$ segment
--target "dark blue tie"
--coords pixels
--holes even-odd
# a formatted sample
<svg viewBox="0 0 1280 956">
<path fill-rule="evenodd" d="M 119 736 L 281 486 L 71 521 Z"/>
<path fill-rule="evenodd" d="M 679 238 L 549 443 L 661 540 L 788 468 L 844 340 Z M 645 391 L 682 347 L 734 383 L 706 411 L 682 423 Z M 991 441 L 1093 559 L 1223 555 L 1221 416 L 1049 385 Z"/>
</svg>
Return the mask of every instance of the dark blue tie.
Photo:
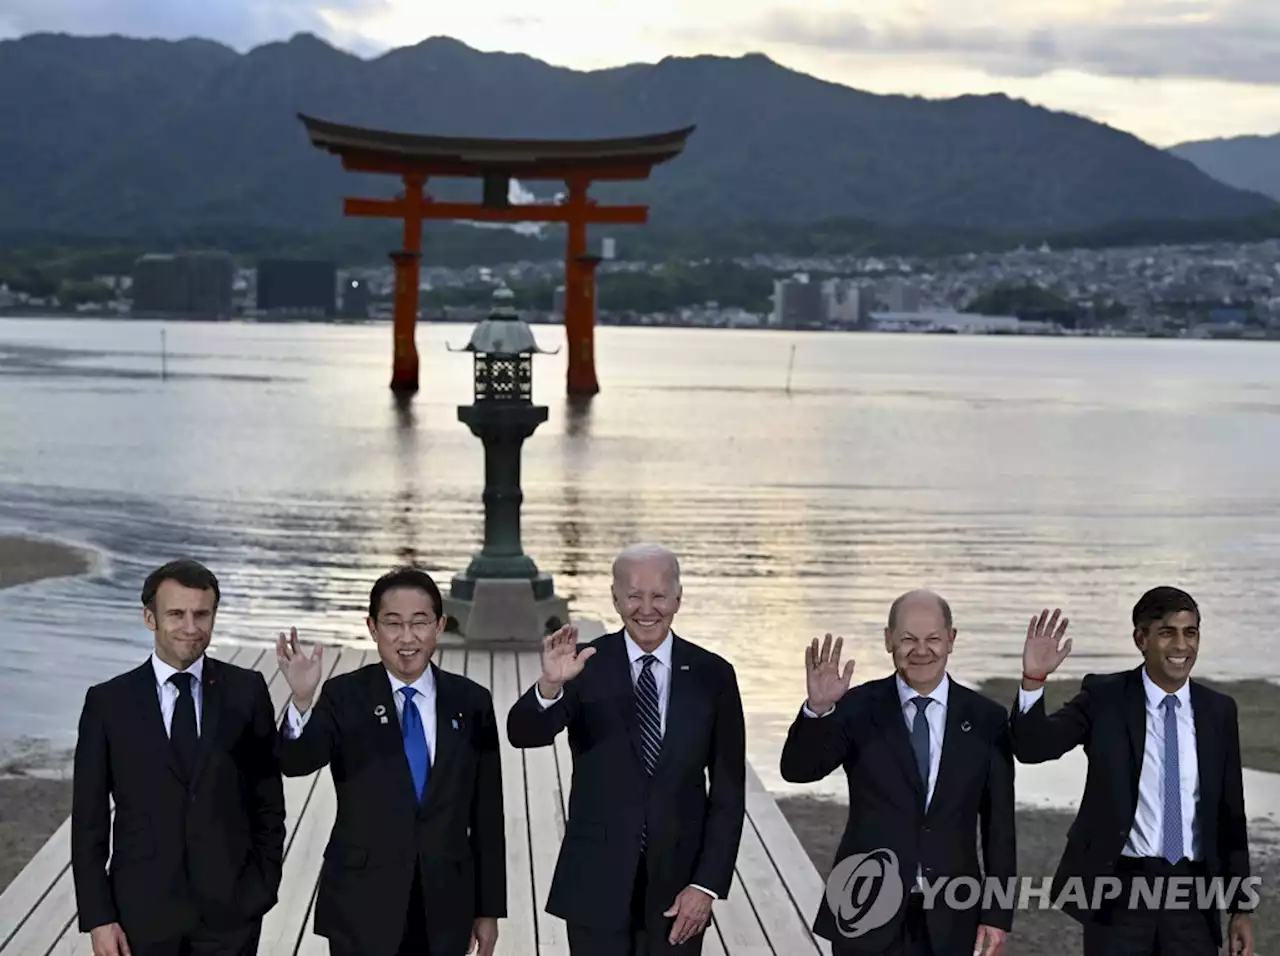
<svg viewBox="0 0 1280 956">
<path fill-rule="evenodd" d="M 1183 821 L 1181 803 L 1180 759 L 1177 720 L 1177 712 L 1180 702 L 1175 695 L 1167 695 L 1162 703 L 1165 709 L 1164 723 L 1163 833 L 1163 856 L 1171 863 L 1176 863 L 1184 856 L 1183 837 Z"/>
<path fill-rule="evenodd" d="M 417 693 L 416 689 L 407 686 L 400 689 L 404 699 L 402 723 L 402 732 L 405 752 L 413 779 L 416 794 L 419 802 L 423 800 L 430 771 L 430 761 L 422 719 L 414 700 Z"/>
<path fill-rule="evenodd" d="M 930 766 L 930 738 L 926 712 L 928 705 L 934 702 L 932 698 L 918 696 L 911 699 L 916 707 L 916 713 L 913 721 L 911 738 L 912 745 L 924 792 L 925 800 L 927 804 Z"/>
<path fill-rule="evenodd" d="M 644 655 L 641 659 L 643 665 L 636 687 L 637 717 L 646 772 L 651 776 L 654 771 L 661 747 L 661 728 L 659 702 L 655 677 L 652 672 L 652 667 L 658 660 L 652 655 Z M 641 830 L 641 848 L 643 852 L 647 845 L 647 820 Z"/>
</svg>

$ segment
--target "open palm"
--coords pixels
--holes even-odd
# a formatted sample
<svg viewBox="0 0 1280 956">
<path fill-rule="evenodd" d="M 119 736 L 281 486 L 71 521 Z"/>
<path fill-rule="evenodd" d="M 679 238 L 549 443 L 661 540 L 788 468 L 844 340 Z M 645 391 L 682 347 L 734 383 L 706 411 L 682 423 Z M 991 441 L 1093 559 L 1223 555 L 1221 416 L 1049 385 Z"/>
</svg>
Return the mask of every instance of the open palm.
<svg viewBox="0 0 1280 956">
<path fill-rule="evenodd" d="M 1023 673 L 1030 679 L 1043 679 L 1056 670 L 1070 653 L 1072 644 L 1071 638 L 1061 643 L 1068 626 L 1068 619 L 1063 616 L 1059 622 L 1060 610 L 1056 609 L 1051 613 L 1045 608 L 1038 617 L 1033 616 L 1030 621 L 1023 653 Z"/>
<path fill-rule="evenodd" d="M 855 664 L 851 658 L 841 671 L 840 658 L 843 642 L 843 637 L 836 637 L 833 644 L 832 634 L 826 633 L 821 649 L 816 637 L 805 650 L 807 694 L 808 707 L 815 713 L 822 714 L 842 698 L 849 687 Z"/>
<path fill-rule="evenodd" d="M 298 643 L 296 628 L 292 628 L 288 637 L 283 632 L 278 635 L 276 649 L 278 666 L 292 692 L 294 698 L 300 701 L 311 701 L 320 683 L 322 672 L 322 648 L 316 645 L 309 654 L 301 650 Z"/>
<path fill-rule="evenodd" d="M 578 676 L 584 668 L 587 660 L 596 653 L 596 648 L 587 648 L 578 653 L 577 646 L 578 629 L 572 625 L 566 625 L 543 639 L 542 662 L 542 681 L 555 685 L 560 685 Z"/>
</svg>

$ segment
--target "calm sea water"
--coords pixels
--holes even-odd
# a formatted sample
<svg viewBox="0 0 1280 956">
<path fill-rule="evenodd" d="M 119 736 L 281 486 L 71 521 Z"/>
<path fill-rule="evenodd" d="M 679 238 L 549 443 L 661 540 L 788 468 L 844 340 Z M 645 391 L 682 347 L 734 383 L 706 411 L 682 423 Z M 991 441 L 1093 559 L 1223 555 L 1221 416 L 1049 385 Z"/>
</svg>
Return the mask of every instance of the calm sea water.
<svg viewBox="0 0 1280 956">
<path fill-rule="evenodd" d="M 889 673 L 881 636 L 888 603 L 906 588 L 933 586 L 951 599 L 959 630 L 953 670 L 961 680 L 1016 674 L 1028 617 L 1044 606 L 1062 605 L 1071 617 L 1076 650 L 1063 669 L 1073 673 L 1130 666 L 1129 608 L 1147 586 L 1173 582 L 1192 590 L 1206 610 L 1202 674 L 1280 677 L 1280 479 L 1280 346 L 1262 343 L 1050 339 L 602 328 L 596 341 L 603 392 L 584 410 L 565 406 L 563 352 L 535 360 L 535 397 L 551 414 L 524 449 L 524 545 L 581 614 L 616 623 L 608 598 L 608 565 L 619 547 L 642 538 L 662 540 L 683 556 L 685 596 L 677 631 L 722 653 L 736 664 L 748 711 L 750 759 L 772 785 L 782 737 L 804 694 L 803 646 L 826 631 L 843 634 L 858 663 L 855 681 Z M 23 736 L 69 747 L 85 686 L 141 661 L 150 645 L 136 598 L 145 571 L 179 553 L 199 555 L 223 580 L 219 636 L 265 643 L 291 624 L 307 639 L 359 639 L 370 582 L 409 554 L 447 580 L 481 543 L 482 446 L 456 418 L 456 405 L 470 401 L 470 356 L 445 350 L 465 343 L 471 326 L 422 326 L 422 390 L 406 412 L 389 395 L 389 327 L 166 323 L 167 379 L 160 379 L 161 325 L 150 321 L 0 320 L 0 529 L 23 529 L 88 543 L 107 556 L 100 574 L 0 592 L 0 749 Z M 546 348 L 564 344 L 560 327 L 535 328 Z M 791 346 L 796 348 L 791 391 L 785 390 Z"/>
</svg>

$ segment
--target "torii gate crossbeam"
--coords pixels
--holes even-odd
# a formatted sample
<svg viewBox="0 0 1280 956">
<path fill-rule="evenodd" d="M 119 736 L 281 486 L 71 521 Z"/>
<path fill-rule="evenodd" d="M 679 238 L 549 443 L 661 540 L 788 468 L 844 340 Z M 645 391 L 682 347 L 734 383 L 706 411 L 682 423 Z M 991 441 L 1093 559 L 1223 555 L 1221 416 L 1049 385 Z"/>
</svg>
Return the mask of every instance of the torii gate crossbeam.
<svg viewBox="0 0 1280 956">
<path fill-rule="evenodd" d="M 418 357 L 414 338 L 418 308 L 422 223 L 426 220 L 464 220 L 507 223 L 530 222 L 564 223 L 567 227 L 565 273 L 565 325 L 568 348 L 567 393 L 592 395 L 600 390 L 594 362 L 595 284 L 596 257 L 587 255 L 587 227 L 591 224 L 646 224 L 649 215 L 646 205 L 600 205 L 588 195 L 593 181 L 647 180 L 653 166 L 678 156 L 694 127 L 641 137 L 601 140 L 533 140 L 471 139 L 415 135 L 336 124 L 299 114 L 314 146 L 338 155 L 348 171 L 394 175 L 402 179 L 404 191 L 395 199 L 346 198 L 343 208 L 347 216 L 401 219 L 403 226 L 402 248 L 392 253 L 395 275 L 392 390 L 412 393 L 418 389 Z M 568 192 L 563 203 L 512 206 L 507 199 L 512 178 L 525 181 L 548 180 L 563 182 Z M 478 203 L 435 201 L 425 189 L 431 176 L 477 178 L 484 182 L 484 200 Z"/>
</svg>

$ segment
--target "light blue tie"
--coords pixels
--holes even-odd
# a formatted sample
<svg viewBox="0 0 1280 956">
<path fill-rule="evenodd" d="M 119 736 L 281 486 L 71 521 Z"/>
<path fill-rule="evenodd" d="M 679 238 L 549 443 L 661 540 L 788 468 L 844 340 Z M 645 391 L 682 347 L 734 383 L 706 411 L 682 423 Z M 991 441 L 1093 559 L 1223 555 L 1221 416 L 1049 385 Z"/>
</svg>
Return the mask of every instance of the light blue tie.
<svg viewBox="0 0 1280 956">
<path fill-rule="evenodd" d="M 930 767 L 930 738 L 926 712 L 928 705 L 934 702 L 932 698 L 918 696 L 911 699 L 917 709 L 912 728 L 911 741 L 924 792 L 925 801 L 927 804 Z"/>
<path fill-rule="evenodd" d="M 399 691 L 405 696 L 402 721 L 402 733 L 405 752 L 413 779 L 419 804 L 423 800 L 430 771 L 430 761 L 422 719 L 414 700 L 417 693 L 416 689 L 406 686 Z"/>
<path fill-rule="evenodd" d="M 1180 702 L 1175 695 L 1167 695 L 1162 703 L 1165 709 L 1164 722 L 1163 851 L 1163 856 L 1171 863 L 1176 863 L 1184 856 L 1183 839 L 1183 821 L 1181 805 L 1181 788 L 1177 712 Z"/>
</svg>

